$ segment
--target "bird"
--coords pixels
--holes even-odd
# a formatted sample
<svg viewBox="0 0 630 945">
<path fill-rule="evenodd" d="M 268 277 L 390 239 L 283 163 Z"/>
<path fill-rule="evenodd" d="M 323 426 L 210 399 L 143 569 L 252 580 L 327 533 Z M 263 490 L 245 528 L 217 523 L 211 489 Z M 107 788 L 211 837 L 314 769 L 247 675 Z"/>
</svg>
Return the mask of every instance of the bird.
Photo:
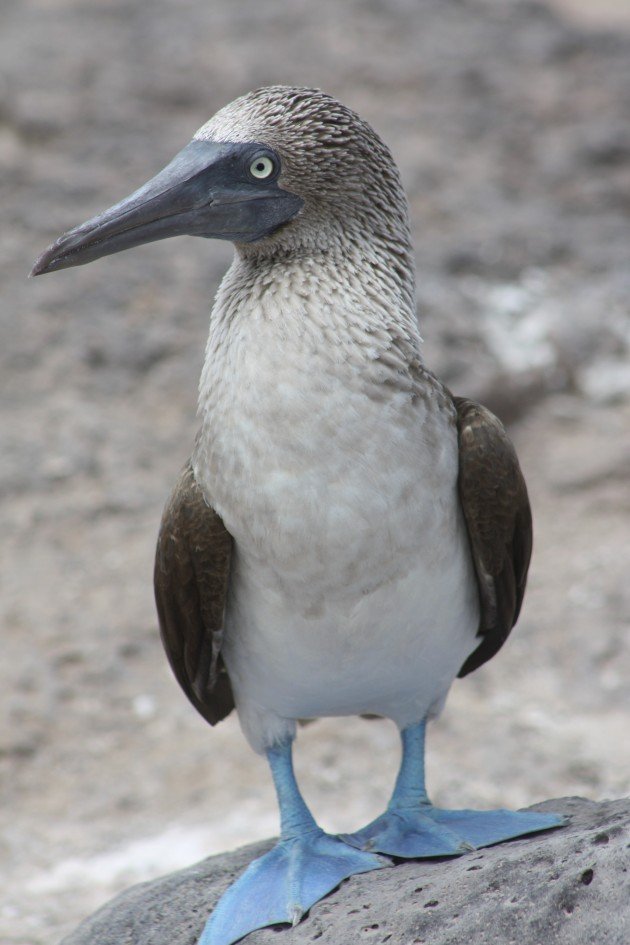
<svg viewBox="0 0 630 945">
<path fill-rule="evenodd" d="M 556 813 L 440 809 L 431 803 L 424 781 L 426 723 L 439 716 L 454 678 L 465 676 L 495 656 L 520 615 L 532 547 L 532 519 L 526 486 L 515 451 L 500 421 L 486 407 L 452 393 L 425 365 L 416 311 L 415 271 L 407 201 L 392 153 L 371 126 L 348 107 L 319 89 L 277 85 L 249 92 L 219 110 L 163 170 L 127 198 L 60 237 L 33 266 L 33 276 L 75 266 L 152 241 L 184 234 L 232 241 L 235 256 L 215 296 L 199 389 L 200 431 L 164 510 L 157 545 L 154 580 L 161 637 L 175 677 L 197 711 L 213 726 L 235 709 L 244 735 L 254 751 L 267 757 L 278 798 L 281 834 L 275 847 L 250 865 L 221 898 L 202 931 L 199 945 L 228 945 L 267 925 L 298 923 L 313 905 L 351 875 L 391 867 L 397 859 L 451 856 L 566 823 Z M 376 716 L 392 720 L 400 731 L 402 758 L 390 802 L 382 815 L 355 833 L 332 836 L 320 828 L 303 798 L 291 762 L 298 722 L 320 716 Z"/>
</svg>

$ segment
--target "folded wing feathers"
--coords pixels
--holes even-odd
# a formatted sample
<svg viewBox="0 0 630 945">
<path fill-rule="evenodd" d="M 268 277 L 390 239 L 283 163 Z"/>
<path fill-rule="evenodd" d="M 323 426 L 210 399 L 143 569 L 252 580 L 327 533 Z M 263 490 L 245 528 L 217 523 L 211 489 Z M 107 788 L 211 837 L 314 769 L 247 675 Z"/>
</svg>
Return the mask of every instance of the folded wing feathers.
<svg viewBox="0 0 630 945">
<path fill-rule="evenodd" d="M 228 589 L 232 548 L 232 539 L 219 516 L 206 503 L 189 464 L 187 463 L 165 507 L 157 543 L 154 577 L 155 593 L 162 641 L 172 668 L 180 684 L 197 710 L 213 725 L 224 718 L 234 706 L 230 682 L 220 654 L 224 627 L 224 615 Z"/>
<path fill-rule="evenodd" d="M 477 668 L 493 656 L 503 645 L 518 617 L 524 593 L 532 546 L 532 521 L 526 487 L 514 448 L 499 420 L 486 408 L 464 398 L 454 397 L 458 418 L 459 444 L 459 471 L 458 488 L 468 532 L 478 582 L 481 611 L 479 631 L 482 641 L 462 666 L 458 676 L 463 676 Z"/>
</svg>

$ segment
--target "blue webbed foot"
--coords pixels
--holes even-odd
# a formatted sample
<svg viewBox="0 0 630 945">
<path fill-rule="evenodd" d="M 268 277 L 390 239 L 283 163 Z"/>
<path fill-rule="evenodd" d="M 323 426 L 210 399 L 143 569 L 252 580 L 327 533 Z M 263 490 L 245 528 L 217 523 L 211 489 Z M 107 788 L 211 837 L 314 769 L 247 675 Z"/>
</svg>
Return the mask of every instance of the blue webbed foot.
<svg viewBox="0 0 630 945">
<path fill-rule="evenodd" d="M 282 923 L 297 924 L 305 913 L 317 902 L 352 875 L 392 865 L 390 861 L 372 854 L 360 851 L 325 833 L 318 827 L 306 833 L 280 840 L 270 852 L 252 862 L 244 873 L 225 893 L 216 906 L 205 927 L 198 945 L 230 945 L 256 929 Z"/>
<path fill-rule="evenodd" d="M 359 849 L 378 852 L 401 858 L 424 858 L 459 855 L 465 852 L 529 834 L 562 826 L 567 823 L 566 818 L 551 813 L 535 812 L 516 812 L 502 809 L 486 811 L 439 809 L 425 802 L 412 809 L 391 808 L 364 828 L 350 835 L 342 835 L 343 840 Z"/>
<path fill-rule="evenodd" d="M 528 811 L 516 812 L 503 809 L 486 811 L 466 810 L 447 810 L 434 807 L 429 801 L 424 785 L 424 748 L 426 723 L 422 722 L 402 730 L 403 757 L 392 797 L 385 813 L 362 829 L 350 835 L 342 835 L 343 840 L 359 849 L 372 851 L 402 858 L 425 858 L 460 855 L 465 852 L 541 831 L 563 826 L 568 821 L 563 817 L 550 813 Z"/>
</svg>

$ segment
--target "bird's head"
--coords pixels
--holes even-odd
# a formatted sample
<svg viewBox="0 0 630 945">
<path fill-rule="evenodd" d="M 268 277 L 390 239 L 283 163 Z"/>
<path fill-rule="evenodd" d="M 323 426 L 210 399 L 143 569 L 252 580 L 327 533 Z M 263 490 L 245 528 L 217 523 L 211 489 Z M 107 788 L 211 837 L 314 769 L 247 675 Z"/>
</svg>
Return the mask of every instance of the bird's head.
<svg viewBox="0 0 630 945">
<path fill-rule="evenodd" d="M 34 264 L 33 276 L 86 263 L 121 250 L 168 237 L 187 234 L 233 241 L 243 253 L 256 252 L 267 254 L 327 250 L 334 242 L 353 237 L 356 241 L 387 240 L 401 254 L 408 244 L 407 207 L 397 170 L 389 151 L 370 126 L 351 110 L 319 90 L 276 86 L 251 92 L 226 106 L 198 131 L 190 142 L 163 170 L 127 198 L 60 237 Z"/>
</svg>

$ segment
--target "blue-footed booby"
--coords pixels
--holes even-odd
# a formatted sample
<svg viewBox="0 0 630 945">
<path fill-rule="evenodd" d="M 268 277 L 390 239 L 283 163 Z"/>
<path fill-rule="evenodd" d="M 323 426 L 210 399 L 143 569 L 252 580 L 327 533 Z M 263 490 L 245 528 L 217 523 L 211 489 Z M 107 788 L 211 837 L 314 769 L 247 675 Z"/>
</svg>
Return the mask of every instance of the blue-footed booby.
<svg viewBox="0 0 630 945">
<path fill-rule="evenodd" d="M 126 199 L 63 236 L 37 260 L 34 275 L 76 266 L 143 243 L 182 234 L 231 240 L 236 254 L 214 300 L 199 396 L 200 429 L 194 449 L 165 508 L 156 549 L 155 590 L 163 643 L 176 677 L 193 705 L 213 725 L 236 708 L 243 732 L 255 752 L 266 754 L 277 791 L 281 824 L 280 840 L 227 890 L 207 922 L 199 945 L 229 945 L 266 924 L 297 923 L 310 907 L 350 875 L 393 865 L 393 859 L 449 856 L 563 824 L 562 818 L 546 813 L 438 809 L 430 801 L 424 783 L 425 724 L 440 713 L 454 678 L 475 670 L 500 649 L 517 619 L 526 584 L 532 537 L 530 507 L 517 456 L 501 424 L 485 407 L 453 395 L 424 365 L 415 309 L 414 269 L 405 194 L 391 153 L 369 125 L 348 108 L 319 90 L 276 86 L 249 93 L 218 112 L 164 170 Z M 356 714 L 393 719 L 402 734 L 402 761 L 391 800 L 382 816 L 354 834 L 333 836 L 320 830 L 300 793 L 291 764 L 297 720 Z"/>
</svg>

